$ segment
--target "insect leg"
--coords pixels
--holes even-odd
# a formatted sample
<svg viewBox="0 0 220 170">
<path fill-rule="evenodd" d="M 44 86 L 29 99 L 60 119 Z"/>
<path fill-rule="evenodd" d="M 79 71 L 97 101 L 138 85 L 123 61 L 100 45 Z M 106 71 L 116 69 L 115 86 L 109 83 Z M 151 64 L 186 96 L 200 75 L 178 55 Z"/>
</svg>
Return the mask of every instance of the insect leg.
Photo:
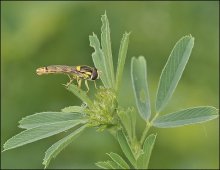
<svg viewBox="0 0 220 170">
<path fill-rule="evenodd" d="M 67 74 L 70 80 L 69 81 L 67 84 L 62 84 L 65 85 L 67 87 L 71 84 L 74 79 L 69 76 L 71 75 Z"/>
<path fill-rule="evenodd" d="M 72 80 L 72 79 L 69 74 L 67 74 L 70 80 Z"/>
<path fill-rule="evenodd" d="M 81 88 L 81 84 L 82 80 L 81 79 L 77 77 L 77 80 L 78 88 Z"/>
<path fill-rule="evenodd" d="M 94 81 L 95 88 L 98 89 L 96 85 L 96 82 Z"/>
<path fill-rule="evenodd" d="M 85 84 L 87 88 L 87 94 L 89 92 L 89 88 L 87 80 L 85 80 Z"/>
</svg>

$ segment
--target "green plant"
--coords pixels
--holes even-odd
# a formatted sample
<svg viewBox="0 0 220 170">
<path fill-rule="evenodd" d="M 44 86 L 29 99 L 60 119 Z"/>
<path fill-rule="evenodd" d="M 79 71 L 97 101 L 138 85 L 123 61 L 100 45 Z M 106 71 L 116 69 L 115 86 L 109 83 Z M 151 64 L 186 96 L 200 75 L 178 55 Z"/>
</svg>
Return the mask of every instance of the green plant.
<svg viewBox="0 0 220 170">
<path fill-rule="evenodd" d="M 95 93 L 95 97 L 91 99 L 86 92 L 80 89 L 75 84 L 70 84 L 67 89 L 81 99 L 84 104 L 81 106 L 72 106 L 62 109 L 61 112 L 45 112 L 33 114 L 22 119 L 19 123 L 19 127 L 26 130 L 16 135 L 7 141 L 4 145 L 4 151 L 11 149 L 42 139 L 71 129 L 77 127 L 71 133 L 54 144 L 46 151 L 43 163 L 45 168 L 50 164 L 51 159 L 55 157 L 82 132 L 87 128 L 95 127 L 99 131 L 107 130 L 115 136 L 127 160 L 115 152 L 107 153 L 111 160 L 97 162 L 96 166 L 106 169 L 127 169 L 131 168 L 138 169 L 147 169 L 151 154 L 157 135 L 153 134 L 148 135 L 148 132 L 151 127 L 162 128 L 168 128 L 181 126 L 203 122 L 218 118 L 219 114 L 216 108 L 209 106 L 202 106 L 190 108 L 160 116 L 159 114 L 165 107 L 169 101 L 179 81 L 189 58 L 194 44 L 194 39 L 191 35 L 182 37 L 175 45 L 161 74 L 158 87 L 156 99 L 156 112 L 152 118 L 151 113 L 151 108 L 147 80 L 147 71 L 145 58 L 141 56 L 137 58 L 133 57 L 131 61 L 131 79 L 138 113 L 145 122 L 146 126 L 140 139 L 136 135 L 136 112 L 134 108 L 125 108 L 119 105 L 118 96 L 127 52 L 130 33 L 125 33 L 122 38 L 119 51 L 117 69 L 115 74 L 112 58 L 109 23 L 106 13 L 101 18 L 102 22 L 101 33 L 101 43 L 95 34 L 89 36 L 90 44 L 95 50 L 92 56 L 93 61 L 97 69 L 101 71 L 100 77 L 103 84 Z"/>
</svg>

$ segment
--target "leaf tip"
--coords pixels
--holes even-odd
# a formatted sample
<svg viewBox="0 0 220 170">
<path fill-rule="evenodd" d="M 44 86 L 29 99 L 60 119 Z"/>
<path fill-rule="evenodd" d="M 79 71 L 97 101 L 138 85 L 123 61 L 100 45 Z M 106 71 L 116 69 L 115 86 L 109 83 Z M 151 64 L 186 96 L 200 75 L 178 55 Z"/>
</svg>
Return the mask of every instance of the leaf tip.
<svg viewBox="0 0 220 170">
<path fill-rule="evenodd" d="M 18 124 L 18 128 L 22 128 L 24 127 L 20 124 L 19 126 Z M 19 123 L 20 123 L 20 122 L 19 121 Z"/>
<path fill-rule="evenodd" d="M 1 152 L 4 152 L 8 150 L 15 148 L 13 147 L 9 147 L 7 146 L 8 142 L 10 139 L 6 141 L 3 145 L 3 151 Z"/>
<path fill-rule="evenodd" d="M 107 154 L 110 158 L 111 153 L 106 153 L 106 156 Z"/>
<path fill-rule="evenodd" d="M 103 23 L 106 18 L 107 20 L 107 16 L 106 9 L 103 15 L 101 15 L 101 20 Z"/>
<path fill-rule="evenodd" d="M 47 159 L 44 158 L 42 164 L 44 165 L 44 169 L 46 169 L 47 168 L 49 163 Z"/>
<path fill-rule="evenodd" d="M 194 42 L 195 38 L 190 34 L 182 38 L 190 38 L 190 41 L 192 41 L 192 45 L 194 45 Z"/>
<path fill-rule="evenodd" d="M 2 153 L 6 151 L 6 149 L 4 149 L 1 151 Z"/>
<path fill-rule="evenodd" d="M 107 16 L 106 11 L 105 9 L 104 16 Z"/>
<path fill-rule="evenodd" d="M 131 32 L 132 31 L 127 32 L 126 30 L 125 34 L 126 36 L 130 36 Z"/>
</svg>

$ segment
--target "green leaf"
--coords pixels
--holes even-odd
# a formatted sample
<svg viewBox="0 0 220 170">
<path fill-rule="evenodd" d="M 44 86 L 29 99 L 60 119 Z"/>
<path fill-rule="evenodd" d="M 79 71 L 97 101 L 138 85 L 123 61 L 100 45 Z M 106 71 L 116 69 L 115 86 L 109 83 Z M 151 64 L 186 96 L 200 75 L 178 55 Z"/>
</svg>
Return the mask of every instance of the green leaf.
<svg viewBox="0 0 220 170">
<path fill-rule="evenodd" d="M 85 92 L 79 88 L 75 85 L 74 84 L 70 84 L 67 88 L 67 90 L 68 90 L 74 94 L 79 98 L 90 107 L 91 107 L 93 103 L 92 102 L 87 95 L 86 92 Z"/>
<path fill-rule="evenodd" d="M 123 110 L 119 110 L 118 115 L 122 124 L 124 127 L 127 133 L 130 140 L 131 141 L 133 141 L 135 139 L 136 135 L 135 130 L 136 120 L 136 116 L 134 112 L 133 113 L 133 109 L 129 109 L 125 111 Z"/>
<path fill-rule="evenodd" d="M 112 166 L 108 163 L 110 162 L 104 161 L 100 162 L 95 163 L 95 165 L 103 169 L 112 169 Z"/>
<path fill-rule="evenodd" d="M 111 152 L 112 153 L 108 154 L 114 162 L 118 165 L 120 169 L 130 169 L 130 167 L 129 166 L 121 156 L 115 153 Z"/>
<path fill-rule="evenodd" d="M 28 116 L 27 116 L 23 118 L 19 122 L 20 125 L 19 126 L 20 128 L 29 129 L 45 125 L 53 124 L 54 123 L 58 123 L 64 121 L 79 119 L 83 118 L 82 117 L 79 113 L 72 113 L 54 112 L 40 112 L 42 113 L 38 113 Z"/>
<path fill-rule="evenodd" d="M 79 106 L 68 106 L 70 107 L 66 107 L 61 110 L 62 112 L 69 113 L 75 112 L 82 113 L 84 109 L 83 107 Z"/>
<path fill-rule="evenodd" d="M 113 87 L 111 85 L 109 74 L 108 71 L 107 62 L 102 50 L 101 51 L 99 39 L 97 37 L 93 32 L 93 35 L 91 36 L 89 36 L 90 44 L 90 46 L 94 48 L 95 50 L 96 51 L 92 53 L 92 58 L 96 68 L 97 68 L 100 73 L 100 77 L 102 81 L 103 85 L 104 83 L 105 88 L 109 88 Z"/>
<path fill-rule="evenodd" d="M 119 52 L 118 59 L 117 71 L 116 76 L 116 88 L 115 86 L 116 91 L 118 91 L 120 83 L 121 83 L 122 76 L 124 68 L 127 51 L 128 48 L 129 38 L 130 33 L 125 33 L 123 36 L 123 37 L 121 41 Z"/>
<path fill-rule="evenodd" d="M 163 69 L 161 74 L 157 91 L 156 104 L 156 112 L 161 112 L 165 106 L 166 106 L 175 90 L 176 87 L 181 77 L 189 58 L 193 47 L 194 45 L 194 38 L 190 35 L 188 36 L 182 37 L 175 45 Z"/>
<path fill-rule="evenodd" d="M 26 144 L 31 143 L 38 140 L 54 135 L 67 130 L 81 123 L 85 123 L 85 121 L 83 120 L 67 120 L 69 121 L 64 121 L 47 125 L 45 125 L 29 129 L 26 130 L 14 136 L 7 141 L 6 142 L 3 147 L 5 152 L 5 150 L 7 150 L 12 149 L 17 147 L 22 146 Z"/>
<path fill-rule="evenodd" d="M 123 132 L 121 130 L 117 132 L 117 138 L 121 148 L 123 152 L 128 159 L 135 168 L 136 166 L 136 161 L 133 153 L 131 149 L 130 144 L 129 144 L 127 139 Z"/>
<path fill-rule="evenodd" d="M 63 138 L 54 144 L 46 151 L 43 163 L 44 166 L 45 164 L 45 168 L 48 166 L 52 158 L 54 158 L 68 145 L 84 130 L 87 126 L 88 125 L 83 125 L 85 126 L 82 126 L 78 129 L 73 132 L 67 136 Z"/>
<path fill-rule="evenodd" d="M 193 124 L 205 122 L 216 118 L 219 117 L 218 111 L 216 108 L 209 106 L 201 106 L 199 107 L 187 108 L 187 109 L 164 115 L 157 117 L 153 122 L 153 126 L 161 128 L 169 128 L 176 127 Z"/>
<path fill-rule="evenodd" d="M 96 165 L 101 168 L 104 169 L 119 169 L 119 167 L 115 162 L 111 161 L 107 160 L 109 161 L 101 162 L 97 162 Z"/>
<path fill-rule="evenodd" d="M 148 166 L 151 155 L 151 153 L 153 149 L 156 137 L 156 135 L 154 134 L 152 134 L 148 136 L 145 141 L 143 147 L 143 153 L 138 157 L 137 164 L 138 169 L 148 169 Z"/>
<path fill-rule="evenodd" d="M 112 161 L 107 161 L 108 163 L 111 167 L 111 169 L 119 169 L 119 168 L 118 164 Z"/>
<path fill-rule="evenodd" d="M 131 77 L 133 90 L 135 97 L 136 104 L 140 115 L 144 120 L 148 120 L 149 119 L 151 114 L 150 101 L 148 89 L 147 78 L 147 74 L 146 61 L 144 57 L 142 56 L 141 56 L 137 58 L 133 57 L 131 61 Z"/>
<path fill-rule="evenodd" d="M 111 86 L 112 87 L 114 86 L 115 80 L 114 73 L 114 69 L 112 57 L 111 45 L 110 34 L 109 22 L 107 16 L 105 12 L 104 16 L 103 14 L 101 18 L 102 23 L 101 32 L 101 42 L 102 50 L 104 54 L 107 68 L 108 68 L 108 72 L 106 73 L 110 74 L 107 76 L 110 78 Z"/>
</svg>

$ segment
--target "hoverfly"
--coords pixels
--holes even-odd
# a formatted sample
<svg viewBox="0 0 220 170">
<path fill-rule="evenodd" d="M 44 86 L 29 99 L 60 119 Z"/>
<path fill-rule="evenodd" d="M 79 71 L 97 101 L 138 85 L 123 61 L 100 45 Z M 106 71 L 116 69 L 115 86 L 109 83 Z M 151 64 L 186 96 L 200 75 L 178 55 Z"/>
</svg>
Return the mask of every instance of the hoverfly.
<svg viewBox="0 0 220 170">
<path fill-rule="evenodd" d="M 43 67 L 36 69 L 36 73 L 39 75 L 48 74 L 67 74 L 70 79 L 70 81 L 66 84 L 64 85 L 68 87 L 72 82 L 74 80 L 76 80 L 79 88 L 81 87 L 81 84 L 82 80 L 85 80 L 85 84 L 87 88 L 87 93 L 89 90 L 89 88 L 87 80 L 94 81 L 95 87 L 96 88 L 97 88 L 96 85 L 95 80 L 99 78 L 99 71 L 94 67 L 87 66 L 85 65 L 79 66 L 75 66 L 57 65 L 53 65 L 49 66 Z"/>
</svg>

